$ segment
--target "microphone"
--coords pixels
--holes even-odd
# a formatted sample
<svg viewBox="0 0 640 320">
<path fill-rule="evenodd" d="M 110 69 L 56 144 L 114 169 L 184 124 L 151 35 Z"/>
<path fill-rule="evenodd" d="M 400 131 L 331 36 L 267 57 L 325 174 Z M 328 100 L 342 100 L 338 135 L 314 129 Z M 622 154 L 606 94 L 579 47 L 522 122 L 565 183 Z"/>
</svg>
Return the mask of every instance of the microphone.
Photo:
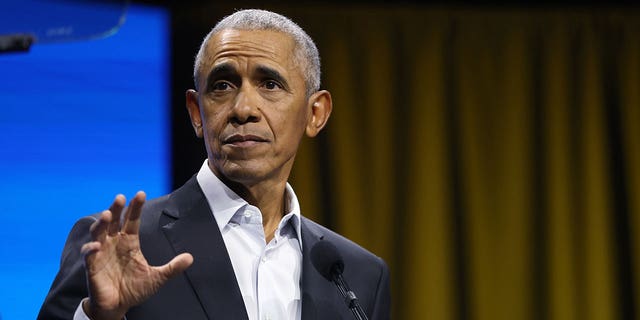
<svg viewBox="0 0 640 320">
<path fill-rule="evenodd" d="M 368 318 L 361 306 L 354 292 L 349 289 L 348 285 L 342 276 L 344 269 L 344 262 L 337 248 L 331 242 L 325 241 L 318 241 L 313 247 L 310 252 L 312 263 L 316 269 L 322 276 L 336 285 L 340 293 L 344 298 L 347 306 L 357 320 L 368 320 Z"/>
</svg>

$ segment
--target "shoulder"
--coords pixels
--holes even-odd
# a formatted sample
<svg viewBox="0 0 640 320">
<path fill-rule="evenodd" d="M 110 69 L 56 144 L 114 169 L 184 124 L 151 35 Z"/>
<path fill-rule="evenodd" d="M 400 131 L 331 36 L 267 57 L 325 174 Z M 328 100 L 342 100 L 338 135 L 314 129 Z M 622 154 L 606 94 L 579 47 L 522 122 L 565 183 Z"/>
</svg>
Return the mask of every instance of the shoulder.
<svg viewBox="0 0 640 320">
<path fill-rule="evenodd" d="M 390 272 L 388 267 L 384 260 L 353 241 L 309 219 L 302 217 L 302 231 L 303 256 L 307 255 L 307 260 L 309 254 L 307 250 L 311 248 L 316 242 L 323 241 L 328 241 L 335 245 L 342 257 L 344 264 L 343 276 L 353 291 L 358 293 L 358 297 L 363 307 L 370 315 L 371 319 L 390 319 Z"/>
<path fill-rule="evenodd" d="M 146 201 L 142 209 L 142 219 L 149 218 L 153 216 L 158 216 L 170 206 L 172 193 L 170 194 L 164 195 L 160 197 L 151 199 Z"/>
<path fill-rule="evenodd" d="M 369 265 L 384 269 L 387 268 L 386 264 L 383 259 L 374 254 L 360 245 L 336 232 L 309 219 L 302 216 L 301 218 L 303 229 L 307 229 L 311 236 L 317 236 L 320 240 L 332 242 L 335 245 L 345 261 L 346 264 L 352 262 L 358 265 Z M 305 240 L 303 231 L 303 244 Z"/>
<path fill-rule="evenodd" d="M 144 205 L 142 209 L 141 222 L 141 232 L 144 227 L 163 225 L 179 217 L 182 212 L 189 211 L 195 206 L 199 205 L 206 200 L 194 176 L 179 188 L 168 194 L 148 200 Z"/>
</svg>

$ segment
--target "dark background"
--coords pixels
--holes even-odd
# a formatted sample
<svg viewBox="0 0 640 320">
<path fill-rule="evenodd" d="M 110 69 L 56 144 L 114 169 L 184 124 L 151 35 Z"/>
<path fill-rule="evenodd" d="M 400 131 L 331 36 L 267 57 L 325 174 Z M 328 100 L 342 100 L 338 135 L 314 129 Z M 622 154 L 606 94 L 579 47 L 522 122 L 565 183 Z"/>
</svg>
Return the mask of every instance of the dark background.
<svg viewBox="0 0 640 320">
<path fill-rule="evenodd" d="M 172 125 L 172 165 L 173 188 L 177 188 L 197 171 L 206 155 L 202 141 L 195 139 L 184 104 L 184 92 L 193 86 L 192 77 L 193 59 L 203 38 L 218 20 L 238 9 L 255 8 L 294 13 L 301 10 L 311 10 L 315 7 L 335 7 L 336 11 L 346 8 L 366 10 L 370 8 L 460 8 L 474 10 L 528 9 L 595 10 L 602 8 L 638 8 L 637 1 L 626 0 L 604 1 L 573 1 L 569 0 L 555 1 L 547 0 L 537 1 L 415 1 L 402 0 L 398 1 L 372 0 L 366 1 L 340 1 L 336 0 L 322 1 L 281 1 L 275 2 L 253 1 L 233 2 L 229 4 L 222 1 L 188 0 L 179 1 L 159 0 L 138 0 L 133 3 L 161 6 L 170 10 L 171 18 L 171 51 Z M 305 29 L 304 21 L 295 21 L 300 25 Z"/>
<path fill-rule="evenodd" d="M 631 206 L 633 189 L 625 183 L 634 165 L 625 157 L 637 153 L 632 144 L 622 147 L 621 114 L 635 107 L 623 103 L 617 91 L 628 83 L 611 81 L 617 71 L 618 42 L 611 40 L 618 30 L 606 27 L 610 17 L 599 13 L 639 8 L 634 1 L 305 1 L 225 3 L 193 0 L 176 3 L 168 1 L 143 1 L 139 3 L 165 6 L 171 11 L 171 74 L 172 167 L 173 189 L 181 185 L 198 170 L 206 156 L 202 140 L 195 139 L 184 105 L 184 91 L 192 86 L 193 59 L 204 36 L 217 21 L 237 9 L 258 8 L 282 13 L 296 22 L 317 41 L 323 62 L 323 87 L 327 85 L 342 104 L 362 109 L 370 89 L 361 78 L 363 72 L 374 72 L 359 64 L 361 43 L 355 44 L 351 51 L 333 51 L 334 33 L 318 32 L 320 23 L 332 24 L 333 13 L 349 12 L 342 19 L 395 10 L 437 12 L 454 12 L 453 25 L 472 35 L 462 41 L 454 31 L 444 37 L 445 74 L 464 74 L 467 78 L 443 77 L 446 98 L 444 152 L 427 156 L 442 156 L 450 166 L 439 186 L 436 180 L 439 168 L 432 170 L 421 163 L 407 164 L 410 142 L 401 141 L 390 151 L 372 145 L 346 150 L 336 146 L 348 112 L 333 115 L 329 125 L 315 141 L 320 165 L 310 166 L 320 179 L 309 179 L 320 191 L 312 196 L 295 180 L 305 214 L 314 209 L 318 213 L 312 218 L 358 242 L 386 260 L 391 265 L 395 317 L 400 319 L 411 318 L 423 310 L 407 301 L 438 305 L 442 296 L 446 306 L 438 318 L 467 319 L 541 319 L 553 315 L 561 319 L 606 319 L 614 313 L 625 319 L 637 318 L 637 251 L 638 211 Z M 566 17 L 567 27 L 569 55 L 558 55 L 569 70 L 570 115 L 559 127 L 568 128 L 569 157 L 557 156 L 570 164 L 565 177 L 549 169 L 556 163 L 545 164 L 545 157 L 557 151 L 547 149 L 547 117 L 554 107 L 546 102 L 546 82 L 562 76 L 541 74 L 543 52 L 547 51 L 546 34 L 526 38 L 531 55 L 502 60 L 492 54 L 521 43 L 515 38 L 502 44 L 501 32 L 511 31 L 528 13 Z M 420 124 L 410 129 L 394 111 L 415 112 L 429 106 L 419 103 L 408 105 L 408 92 L 395 92 L 397 100 L 381 113 L 390 115 L 390 137 L 403 137 L 412 129 L 422 134 L 428 129 Z M 523 98 L 520 106 L 498 100 L 508 96 L 509 81 L 499 82 L 501 75 L 517 81 L 522 70 L 533 85 L 523 89 L 532 99 Z M 520 129 L 501 120 L 516 108 L 514 119 L 527 118 L 531 130 L 523 132 L 525 147 L 512 149 L 508 137 Z M 466 40 L 485 51 L 482 58 L 453 50 L 452 43 L 463 49 Z M 483 30 L 482 39 L 473 39 L 473 26 L 486 27 L 493 18 L 501 19 L 494 39 L 490 27 Z M 610 96 L 591 109 L 587 107 L 591 89 L 601 89 Z M 402 43 L 401 35 L 394 38 L 402 22 L 394 21 L 386 39 L 388 47 Z M 591 62 L 603 76 L 593 87 L 584 86 Z M 603 43 L 593 61 L 584 56 L 591 43 Z M 344 28 L 335 38 L 356 40 L 361 34 Z M 556 182 L 567 183 L 570 193 L 557 195 L 551 192 Z M 455 81 L 468 80 L 473 94 L 465 97 Z M 335 69 L 335 63 L 345 56 L 355 69 Z M 361 162 L 345 170 L 341 165 L 342 158 L 355 158 Z M 421 182 L 415 171 L 429 170 L 419 191 L 411 188 Z M 355 24 L 375 26 L 375 21 L 341 22 L 334 23 L 351 27 Z M 411 73 L 410 66 L 393 75 L 402 80 Z M 405 58 L 414 53 L 394 48 L 389 51 Z M 387 159 L 389 166 L 376 167 L 372 158 Z M 464 132 L 473 132 L 477 140 L 471 139 L 466 149 Z M 483 100 L 465 110 L 462 100 Z M 532 18 L 537 28 L 547 27 L 543 19 Z M 392 195 L 371 183 L 381 185 L 391 184 Z M 632 23 L 636 16 L 623 16 L 620 21 Z M 566 201 L 567 207 L 557 211 L 554 205 Z M 324 62 L 333 59 L 334 69 L 326 68 Z M 444 201 L 436 190 L 445 185 Z M 590 127 L 580 119 L 591 119 L 596 127 Z M 440 200 L 450 207 L 431 207 Z M 515 159 L 524 161 L 508 172 Z M 601 111 L 604 116 L 592 116 L 589 110 Z M 437 196 L 425 202 L 427 192 L 432 192 Z M 571 20 L 574 13 L 588 21 Z M 515 67 L 506 61 L 526 61 Z M 496 72 L 508 67 L 513 74 Z M 356 81 L 337 83 L 340 77 Z M 599 168 L 600 159 L 611 166 Z M 454 60 L 457 54 L 471 59 Z M 482 182 L 471 188 L 477 176 Z M 491 40 L 502 46 L 490 48 Z M 465 30 L 465 18 L 472 21 Z M 375 177 L 385 174 L 390 180 Z"/>
</svg>

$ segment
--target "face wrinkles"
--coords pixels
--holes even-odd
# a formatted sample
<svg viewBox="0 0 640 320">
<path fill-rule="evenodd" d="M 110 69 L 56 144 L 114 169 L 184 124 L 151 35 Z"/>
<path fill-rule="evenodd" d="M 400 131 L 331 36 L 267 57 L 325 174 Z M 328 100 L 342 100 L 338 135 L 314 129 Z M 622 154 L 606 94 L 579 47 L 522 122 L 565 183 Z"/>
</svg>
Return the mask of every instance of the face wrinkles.
<svg viewBox="0 0 640 320">
<path fill-rule="evenodd" d="M 275 66 L 257 63 L 250 66 L 246 58 L 242 57 L 237 58 L 223 59 L 213 67 L 211 71 L 205 80 L 206 87 L 204 87 L 204 92 L 209 93 L 216 90 L 215 86 L 220 81 L 227 81 L 239 87 L 243 85 L 243 80 L 239 69 L 243 69 L 254 81 L 266 81 L 271 80 L 276 82 L 281 85 L 282 89 L 288 93 L 292 93 L 286 74 L 290 73 L 280 72 Z"/>
<path fill-rule="evenodd" d="M 207 52 L 212 52 L 215 54 L 205 56 L 210 58 L 201 66 L 200 77 L 207 74 L 201 71 L 214 69 L 212 68 L 224 62 L 228 59 L 237 60 L 237 62 L 245 62 L 243 66 L 247 67 L 246 59 L 253 59 L 270 61 L 273 64 L 279 64 L 278 61 L 282 59 L 281 51 L 283 50 L 277 46 L 272 42 L 264 38 L 249 39 L 247 38 L 240 39 L 236 36 L 238 32 L 251 33 L 258 35 L 265 33 L 275 33 L 277 32 L 260 30 L 256 31 L 228 30 L 223 30 L 209 41 Z M 295 66 L 287 66 L 289 70 L 295 69 Z M 217 37 L 220 41 L 214 41 Z M 289 48 L 293 51 L 293 47 Z"/>
<path fill-rule="evenodd" d="M 221 41 L 227 41 L 212 49 L 214 52 L 218 52 L 213 57 L 213 61 L 229 56 L 234 56 L 257 57 L 275 60 L 278 58 L 275 52 L 275 50 L 270 43 L 263 43 L 247 41 L 245 42 L 237 41 L 233 39 L 228 40 L 223 38 Z"/>
<path fill-rule="evenodd" d="M 207 56 L 212 57 L 202 66 L 201 81 L 200 107 L 203 118 L 204 136 L 211 168 L 221 176 L 236 182 L 249 184 L 273 178 L 286 181 L 301 138 L 304 133 L 308 117 L 305 86 L 301 70 L 295 64 L 293 58 L 293 40 L 287 35 L 273 31 L 224 30 L 209 40 Z"/>
</svg>

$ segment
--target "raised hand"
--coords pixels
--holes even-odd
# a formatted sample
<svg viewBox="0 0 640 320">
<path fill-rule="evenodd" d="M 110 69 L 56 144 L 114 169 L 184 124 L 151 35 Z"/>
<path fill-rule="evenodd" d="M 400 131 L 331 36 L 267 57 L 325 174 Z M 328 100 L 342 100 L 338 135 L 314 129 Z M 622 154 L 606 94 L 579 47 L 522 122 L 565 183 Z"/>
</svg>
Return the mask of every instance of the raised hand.
<svg viewBox="0 0 640 320">
<path fill-rule="evenodd" d="M 90 318 L 95 320 L 108 319 L 122 319 L 128 309 L 142 302 L 158 291 L 161 286 L 172 277 L 182 272 L 192 264 L 194 258 L 188 253 L 183 253 L 175 257 L 165 265 L 156 267 L 150 266 L 140 250 L 139 231 L 141 211 L 146 195 L 141 190 L 132 199 L 126 211 L 124 219 L 121 226 L 120 218 L 127 199 L 122 195 L 117 195 L 109 210 L 103 211 L 98 220 L 92 224 L 90 229 L 92 241 L 84 244 L 81 250 L 85 258 L 85 265 L 88 282 L 89 296 L 83 303 L 83 309 Z"/>
</svg>

